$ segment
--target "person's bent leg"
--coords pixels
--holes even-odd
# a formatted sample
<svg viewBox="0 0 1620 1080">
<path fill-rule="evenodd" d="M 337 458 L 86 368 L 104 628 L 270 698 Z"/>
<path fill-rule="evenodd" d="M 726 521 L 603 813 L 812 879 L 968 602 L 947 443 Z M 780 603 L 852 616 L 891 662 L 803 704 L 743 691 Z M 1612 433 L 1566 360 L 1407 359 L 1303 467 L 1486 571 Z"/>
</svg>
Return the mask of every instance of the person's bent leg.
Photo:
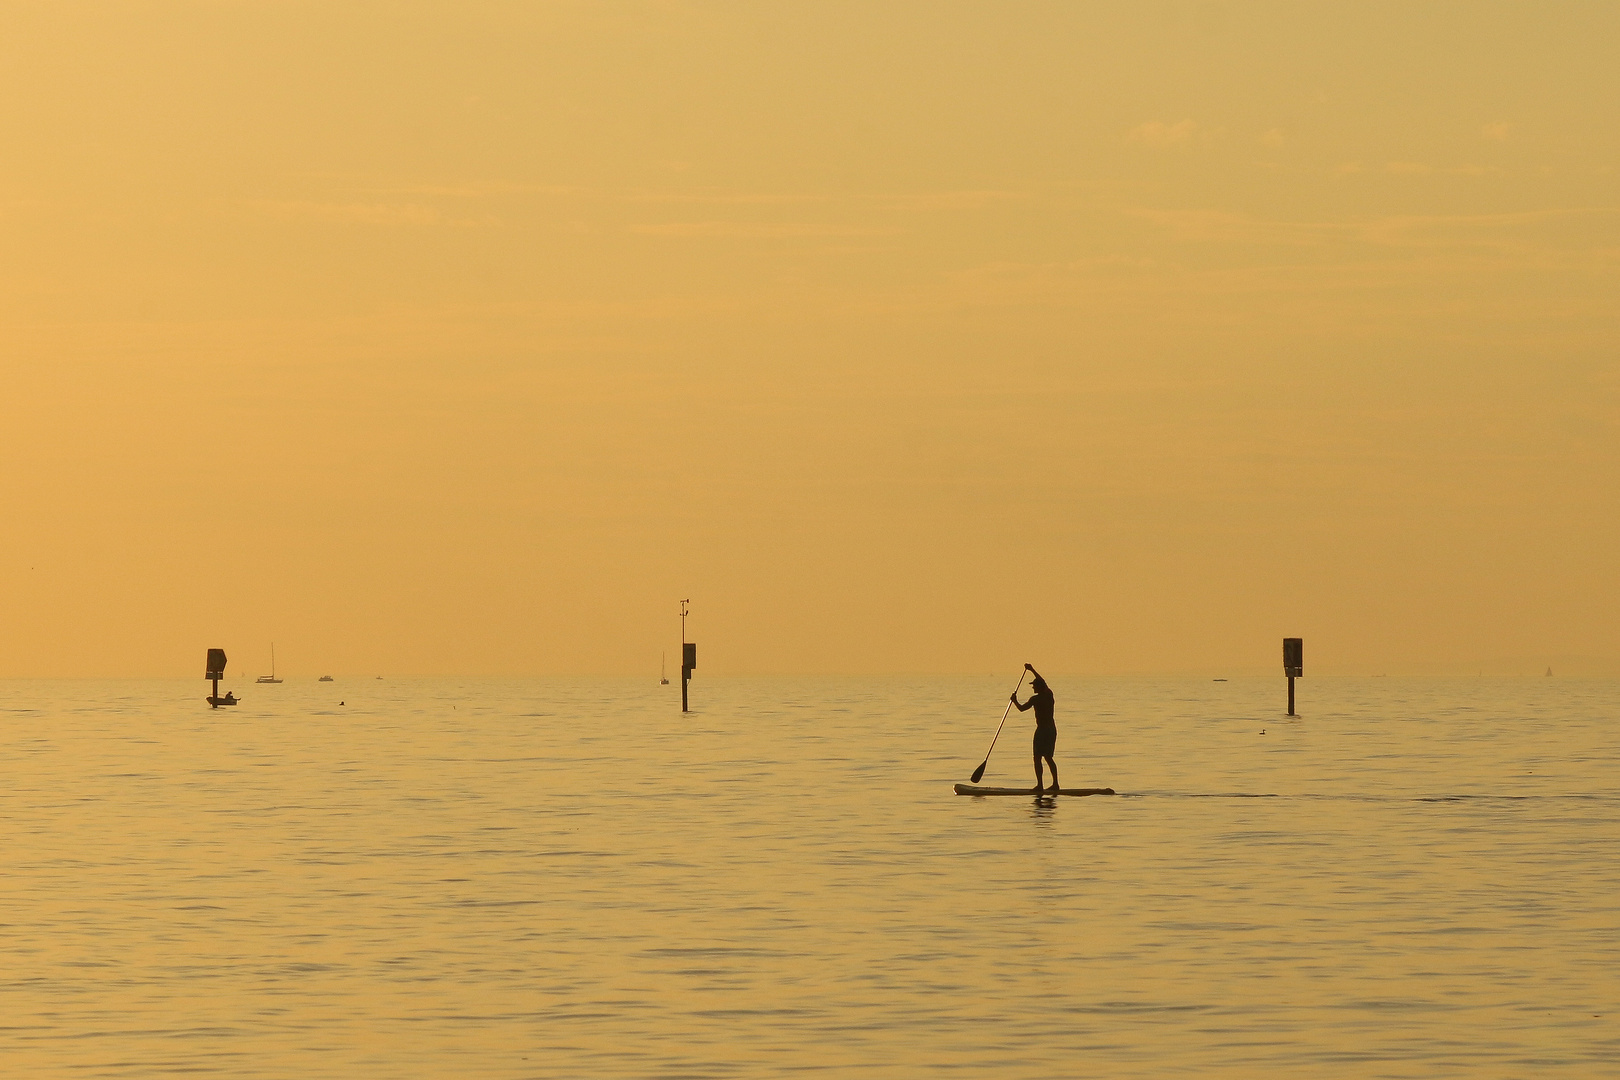
<svg viewBox="0 0 1620 1080">
<path fill-rule="evenodd" d="M 1050 770 L 1052 778 L 1051 790 L 1055 792 L 1059 790 L 1060 786 L 1058 776 L 1058 771 L 1055 760 L 1052 756 L 1048 755 L 1045 760 Z M 1039 774 L 1039 768 L 1037 765 L 1037 771 Z"/>
</svg>

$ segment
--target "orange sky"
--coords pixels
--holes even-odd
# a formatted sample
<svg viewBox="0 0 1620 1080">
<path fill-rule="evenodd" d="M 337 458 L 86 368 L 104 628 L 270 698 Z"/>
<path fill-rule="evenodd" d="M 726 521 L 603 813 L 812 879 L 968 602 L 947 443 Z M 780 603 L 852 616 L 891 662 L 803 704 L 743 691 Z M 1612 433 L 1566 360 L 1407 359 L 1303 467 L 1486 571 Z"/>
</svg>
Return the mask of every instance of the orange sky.
<svg viewBox="0 0 1620 1080">
<path fill-rule="evenodd" d="M 201 675 L 204 648 L 225 646 L 239 677 L 265 668 L 272 639 L 284 674 L 650 672 L 678 644 L 677 600 L 691 596 L 703 673 L 1013 671 L 1026 658 L 1050 672 L 1276 672 L 1282 635 L 1306 637 L 1307 672 L 1620 671 L 1615 543 L 1620 485 L 1620 7 L 1594 4 L 1065 4 L 12 2 L 0 15 L 0 675 Z"/>
</svg>

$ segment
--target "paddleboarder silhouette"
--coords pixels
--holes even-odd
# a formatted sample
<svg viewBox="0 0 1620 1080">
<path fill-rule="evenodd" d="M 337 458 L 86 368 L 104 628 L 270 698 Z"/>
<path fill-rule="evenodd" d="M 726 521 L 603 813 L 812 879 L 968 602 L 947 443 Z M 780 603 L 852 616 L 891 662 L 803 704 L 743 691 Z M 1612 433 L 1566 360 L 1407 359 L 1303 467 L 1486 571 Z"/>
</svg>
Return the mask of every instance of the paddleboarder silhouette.
<svg viewBox="0 0 1620 1080">
<path fill-rule="evenodd" d="M 1033 708 L 1035 712 L 1036 726 L 1033 742 L 1033 763 L 1037 782 L 1033 791 L 1041 792 L 1043 783 L 1043 759 L 1050 768 L 1052 779 L 1051 792 L 1055 793 L 1059 790 L 1058 771 L 1053 755 L 1057 733 L 1054 716 L 1055 698 L 1049 686 L 1031 664 L 1026 663 L 1024 668 L 1033 675 L 1031 696 L 1027 702 L 1019 703 L 1016 692 L 1011 695 L 1011 702 L 1022 712 Z"/>
</svg>

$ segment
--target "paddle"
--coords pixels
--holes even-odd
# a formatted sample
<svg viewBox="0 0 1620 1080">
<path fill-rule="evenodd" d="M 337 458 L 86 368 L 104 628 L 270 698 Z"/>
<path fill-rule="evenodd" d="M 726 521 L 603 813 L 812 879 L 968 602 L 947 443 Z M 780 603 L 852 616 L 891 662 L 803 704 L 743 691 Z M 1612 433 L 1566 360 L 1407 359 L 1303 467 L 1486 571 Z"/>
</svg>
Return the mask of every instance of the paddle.
<svg viewBox="0 0 1620 1080">
<path fill-rule="evenodd" d="M 1022 671 L 1017 685 L 1004 711 L 1003 717 L 984 761 L 973 773 L 970 781 L 975 784 L 980 782 L 987 766 L 989 757 L 1010 712 L 1013 700 L 1021 687 L 1024 676 Z"/>
</svg>

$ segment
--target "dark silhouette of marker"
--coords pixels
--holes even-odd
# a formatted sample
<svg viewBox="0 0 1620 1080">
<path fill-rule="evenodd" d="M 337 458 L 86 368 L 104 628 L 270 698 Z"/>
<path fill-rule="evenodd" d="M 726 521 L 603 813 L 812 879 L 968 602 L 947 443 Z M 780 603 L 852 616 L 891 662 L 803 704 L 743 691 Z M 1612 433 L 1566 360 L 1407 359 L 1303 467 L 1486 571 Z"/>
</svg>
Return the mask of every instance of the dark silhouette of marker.
<svg viewBox="0 0 1620 1080">
<path fill-rule="evenodd" d="M 212 694 L 206 699 L 212 708 L 237 704 L 237 700 L 230 691 L 222 699 L 218 693 L 218 682 L 223 678 L 227 660 L 224 650 L 215 648 L 207 649 L 207 667 L 205 678 L 212 681 Z"/>
<path fill-rule="evenodd" d="M 1294 681 L 1296 677 L 1302 677 L 1302 638 L 1284 638 L 1283 643 L 1283 663 L 1288 680 L 1288 716 L 1295 717 L 1295 690 Z"/>
<path fill-rule="evenodd" d="M 681 607 L 680 615 L 682 624 L 682 664 L 681 673 L 682 707 L 683 714 L 689 712 L 688 701 L 688 681 L 696 665 L 696 645 L 686 641 L 686 621 L 688 614 L 689 599 L 684 599 L 680 601 Z"/>
</svg>

